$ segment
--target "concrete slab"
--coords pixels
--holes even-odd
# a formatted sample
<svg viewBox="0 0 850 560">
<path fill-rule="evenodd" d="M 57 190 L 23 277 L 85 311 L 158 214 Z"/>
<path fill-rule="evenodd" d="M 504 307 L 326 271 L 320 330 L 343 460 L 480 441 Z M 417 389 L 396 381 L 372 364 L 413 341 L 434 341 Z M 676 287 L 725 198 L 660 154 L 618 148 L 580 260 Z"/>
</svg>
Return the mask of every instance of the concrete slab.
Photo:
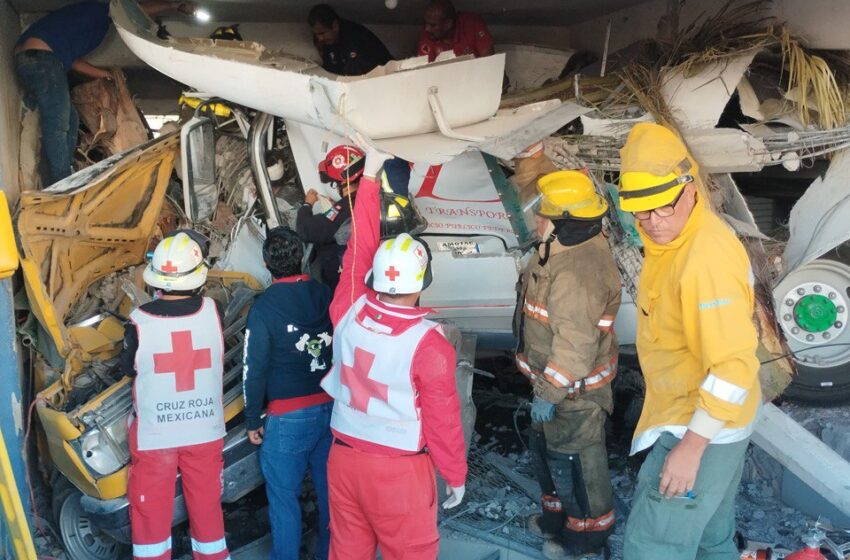
<svg viewBox="0 0 850 560">
<path fill-rule="evenodd" d="M 789 471 L 797 477 L 815 493 L 827 499 L 837 510 L 845 515 L 850 517 L 850 463 L 773 404 L 764 404 L 751 441 L 773 457 Z"/>
</svg>

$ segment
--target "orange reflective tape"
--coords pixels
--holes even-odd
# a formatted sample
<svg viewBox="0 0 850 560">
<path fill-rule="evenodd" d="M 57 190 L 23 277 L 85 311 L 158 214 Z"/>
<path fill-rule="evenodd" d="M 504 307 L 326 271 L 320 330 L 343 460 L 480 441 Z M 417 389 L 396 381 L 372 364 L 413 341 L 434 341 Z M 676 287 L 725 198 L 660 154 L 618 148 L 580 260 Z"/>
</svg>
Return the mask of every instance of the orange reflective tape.
<svg viewBox="0 0 850 560">
<path fill-rule="evenodd" d="M 571 517 L 567 517 L 565 524 L 566 530 L 576 532 L 596 532 L 608 530 L 613 526 L 615 519 L 615 513 L 613 509 L 607 513 L 597 518 L 580 519 Z"/>
<path fill-rule="evenodd" d="M 543 494 L 542 499 L 542 508 L 546 511 L 557 513 L 561 513 L 563 510 L 563 506 L 561 501 L 558 496 L 552 495 Z"/>
</svg>

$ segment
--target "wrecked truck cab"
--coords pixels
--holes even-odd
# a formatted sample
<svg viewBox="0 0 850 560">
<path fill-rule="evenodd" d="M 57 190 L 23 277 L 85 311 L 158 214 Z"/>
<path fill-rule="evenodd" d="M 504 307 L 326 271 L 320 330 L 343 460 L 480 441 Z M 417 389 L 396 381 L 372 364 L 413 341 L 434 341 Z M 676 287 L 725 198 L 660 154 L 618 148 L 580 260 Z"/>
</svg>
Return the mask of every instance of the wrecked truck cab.
<svg viewBox="0 0 850 560">
<path fill-rule="evenodd" d="M 168 229 L 162 217 L 165 205 L 175 206 L 165 196 L 181 141 L 176 132 L 100 162 L 43 191 L 23 193 L 17 224 L 24 281 L 31 311 L 38 321 L 29 339 L 38 352 L 33 365 L 33 377 L 37 394 L 35 403 L 49 456 L 41 459 L 54 468 L 54 508 L 63 542 L 72 560 L 119 558 L 123 552 L 121 542 L 129 542 L 129 509 L 126 497 L 128 463 L 127 422 L 133 408 L 132 381 L 119 371 L 118 357 L 123 339 L 123 321 L 133 308 L 149 300 L 141 278 L 146 254 Z M 234 271 L 210 270 L 204 294 L 217 302 L 224 326 L 224 400 L 227 431 L 225 442 L 225 501 L 234 501 L 263 483 L 255 448 L 247 440 L 241 414 L 244 407 L 241 384 L 243 340 L 247 309 L 261 286 L 252 275 Z M 178 483 L 174 524 L 186 518 Z"/>
<path fill-rule="evenodd" d="M 424 56 L 392 61 L 362 76 L 344 77 L 328 74 L 313 61 L 269 49 L 258 43 L 233 42 L 225 46 L 203 38 L 158 37 L 155 24 L 130 0 L 111 0 L 110 13 L 120 37 L 132 52 L 151 67 L 197 90 L 259 112 L 250 129 L 249 152 L 268 227 L 278 225 L 282 213 L 262 169 L 262 131 L 273 117 L 282 118 L 303 191 L 314 189 L 328 201 L 336 201 L 338 194 L 321 181 L 316 168 L 333 146 L 350 142 L 356 134 L 379 149 L 413 164 L 409 188 L 415 206 L 429 224 L 423 236 L 432 246 L 435 282 L 422 296 L 422 304 L 437 310 L 435 318 L 454 322 L 466 333 L 475 334 L 482 345 L 513 351 L 512 319 L 516 302 L 515 287 L 529 246 L 519 210 L 511 199 L 511 188 L 498 166 L 487 162 L 496 158 L 507 160 L 592 109 L 554 96 L 526 103 L 519 99 L 503 107 L 502 88 L 507 61 L 529 56 L 528 51 L 515 46 L 495 55 L 477 58 L 447 56 L 431 63 Z M 551 59 L 546 76 L 516 73 L 512 82 L 556 79 L 570 53 L 551 51 L 540 55 Z M 257 247 L 262 235 L 247 219 L 234 234 L 235 244 Z M 224 267 L 241 260 L 240 250 L 226 255 Z"/>
</svg>

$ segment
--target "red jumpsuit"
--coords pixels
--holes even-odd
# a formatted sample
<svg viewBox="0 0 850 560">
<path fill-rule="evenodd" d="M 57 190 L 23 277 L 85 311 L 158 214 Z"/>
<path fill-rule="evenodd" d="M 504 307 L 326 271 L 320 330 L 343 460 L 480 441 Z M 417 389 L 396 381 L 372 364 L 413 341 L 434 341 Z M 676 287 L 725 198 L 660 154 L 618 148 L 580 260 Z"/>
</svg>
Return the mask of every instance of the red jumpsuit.
<svg viewBox="0 0 850 560">
<path fill-rule="evenodd" d="M 207 298 L 194 297 L 180 300 L 155 300 L 134 311 L 125 336 L 125 355 L 121 359 L 135 364 L 134 396 L 135 412 L 129 430 L 131 464 L 129 469 L 128 492 L 134 560 L 167 560 L 171 559 L 171 535 L 176 479 L 179 471 L 190 524 L 191 540 L 194 560 L 224 560 L 230 557 L 225 541 L 221 503 L 223 472 L 223 455 L 224 415 L 222 400 L 223 341 L 219 318 L 213 301 Z"/>
<path fill-rule="evenodd" d="M 459 401 L 454 376 L 456 362 L 454 349 L 437 329 L 431 329 L 422 337 L 409 361 L 409 372 L 399 371 L 398 375 L 409 375 L 416 394 L 416 407 L 421 427 L 417 449 L 423 452 L 401 449 L 354 437 L 334 430 L 335 440 L 328 463 L 328 477 L 331 524 L 330 559 L 374 559 L 378 543 L 385 559 L 435 559 L 438 551 L 437 508 L 440 498 L 436 494 L 434 464 L 451 487 L 464 484 L 467 470 Z M 380 242 L 379 227 L 380 206 L 378 183 L 365 177 L 360 183 L 353 219 L 352 234 L 343 262 L 343 270 L 330 309 L 330 315 L 335 327 L 343 323 L 334 333 L 335 347 L 345 344 L 347 333 L 344 320 L 352 305 L 366 295 L 356 320 L 385 335 L 388 349 L 409 330 L 420 328 L 428 309 L 390 305 L 380 302 L 375 292 L 366 287 L 364 280 Z M 382 418 L 368 418 L 380 424 Z"/>
</svg>

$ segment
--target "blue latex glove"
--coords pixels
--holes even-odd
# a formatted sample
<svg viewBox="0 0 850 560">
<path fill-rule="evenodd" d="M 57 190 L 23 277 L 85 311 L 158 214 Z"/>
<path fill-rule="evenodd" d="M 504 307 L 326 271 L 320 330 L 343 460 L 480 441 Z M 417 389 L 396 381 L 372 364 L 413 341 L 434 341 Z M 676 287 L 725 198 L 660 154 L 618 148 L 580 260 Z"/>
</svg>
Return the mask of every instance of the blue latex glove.
<svg viewBox="0 0 850 560">
<path fill-rule="evenodd" d="M 535 396 L 533 400 L 531 412 L 532 421 L 536 423 L 548 422 L 552 420 L 554 416 L 556 405 L 545 400 L 537 396 Z"/>
</svg>

